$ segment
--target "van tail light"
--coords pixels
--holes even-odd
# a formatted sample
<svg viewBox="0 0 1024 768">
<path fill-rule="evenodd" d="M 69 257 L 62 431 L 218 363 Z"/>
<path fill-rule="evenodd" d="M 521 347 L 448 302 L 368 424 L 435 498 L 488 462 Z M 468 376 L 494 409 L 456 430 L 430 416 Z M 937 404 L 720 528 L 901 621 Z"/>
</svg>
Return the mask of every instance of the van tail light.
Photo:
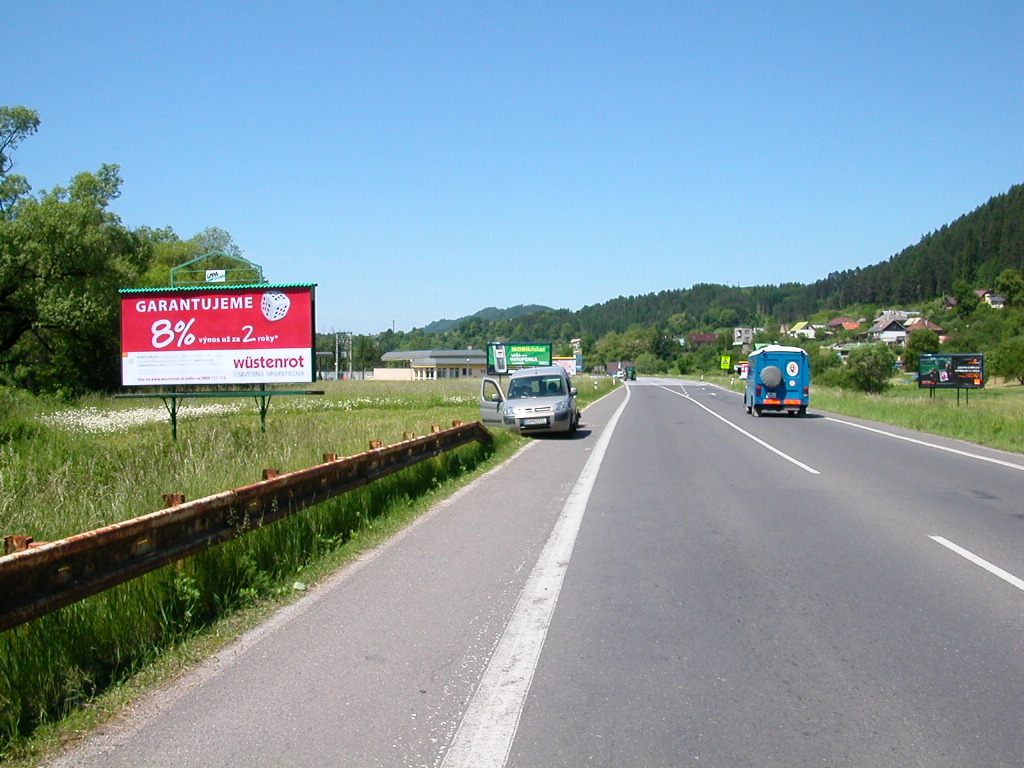
<svg viewBox="0 0 1024 768">
<path fill-rule="evenodd" d="M 761 398 L 762 394 L 762 385 L 756 385 L 756 396 Z"/>
<path fill-rule="evenodd" d="M 803 397 L 806 398 L 809 396 L 809 387 L 805 386 L 803 388 Z"/>
</svg>

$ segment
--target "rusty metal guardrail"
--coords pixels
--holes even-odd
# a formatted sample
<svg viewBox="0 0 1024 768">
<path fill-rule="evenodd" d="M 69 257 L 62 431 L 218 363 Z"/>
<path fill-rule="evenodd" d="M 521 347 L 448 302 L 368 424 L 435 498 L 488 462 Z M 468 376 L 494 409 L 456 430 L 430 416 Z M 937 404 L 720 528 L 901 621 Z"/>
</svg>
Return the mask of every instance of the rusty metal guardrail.
<svg viewBox="0 0 1024 768">
<path fill-rule="evenodd" d="M 273 476 L 263 481 L 189 502 L 183 501 L 163 510 L 57 541 L 39 544 L 0 558 L 0 631 L 4 631 L 243 534 L 385 476 L 472 442 L 490 442 L 491 436 L 478 421 L 418 437 L 407 435 L 407 440 L 384 448 L 375 443 L 367 452 L 344 458 L 325 456 L 325 463 L 295 472 Z"/>
</svg>

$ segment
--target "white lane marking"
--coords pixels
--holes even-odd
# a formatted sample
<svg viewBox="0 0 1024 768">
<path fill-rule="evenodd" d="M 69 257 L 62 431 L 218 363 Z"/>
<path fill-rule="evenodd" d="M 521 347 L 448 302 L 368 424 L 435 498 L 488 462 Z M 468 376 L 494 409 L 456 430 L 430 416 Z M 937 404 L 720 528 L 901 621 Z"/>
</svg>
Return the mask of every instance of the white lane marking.
<svg viewBox="0 0 1024 768">
<path fill-rule="evenodd" d="M 500 639 L 442 763 L 442 768 L 500 768 L 505 765 L 546 636 L 579 529 L 604 456 L 620 416 L 629 400 L 629 391 L 627 387 L 626 396 L 605 427 L 566 501 L 552 532 L 520 596 L 513 614 Z"/>
<path fill-rule="evenodd" d="M 1014 463 L 1007 461 L 944 446 L 918 439 L 889 432 L 875 428 L 831 417 L 825 419 L 841 424 L 872 432 L 896 439 L 974 459 L 999 465 L 1020 471 L 1024 471 L 1024 465 Z"/>
<path fill-rule="evenodd" d="M 940 536 L 930 536 L 931 539 L 984 569 L 989 572 L 1021 590 L 1024 591 L 1024 580 L 1021 579 L 996 566 L 971 552 Z"/>
<path fill-rule="evenodd" d="M 681 393 L 675 391 L 661 385 L 662 389 L 690 401 L 724 423 L 758 444 L 811 474 L 819 475 L 820 472 L 778 449 L 743 429 L 737 425 L 708 408 L 687 394 L 685 390 Z"/>
</svg>

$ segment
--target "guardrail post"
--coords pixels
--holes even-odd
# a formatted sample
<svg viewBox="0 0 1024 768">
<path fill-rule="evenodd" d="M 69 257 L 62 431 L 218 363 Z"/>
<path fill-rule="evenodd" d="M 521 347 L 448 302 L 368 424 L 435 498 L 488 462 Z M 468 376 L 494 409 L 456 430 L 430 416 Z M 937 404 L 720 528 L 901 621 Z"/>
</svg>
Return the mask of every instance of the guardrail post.
<svg viewBox="0 0 1024 768">
<path fill-rule="evenodd" d="M 406 440 L 411 440 L 415 438 L 416 437 L 415 433 L 410 431 L 407 431 L 403 433 L 405 441 Z"/>
<path fill-rule="evenodd" d="M 328 463 L 333 462 L 338 460 L 338 453 L 323 453 L 323 462 Z"/>
<path fill-rule="evenodd" d="M 276 478 L 280 476 L 280 470 L 275 468 L 276 469 L 264 469 L 262 475 L 262 480 L 268 480 Z"/>
<path fill-rule="evenodd" d="M 381 449 L 383 445 L 382 441 L 378 440 L 371 440 L 369 443 L 370 450 L 377 450 Z"/>
<path fill-rule="evenodd" d="M 163 496 L 165 508 L 169 508 L 183 504 L 185 501 L 185 495 L 181 493 L 165 493 Z"/>
<path fill-rule="evenodd" d="M 9 535 L 4 538 L 4 548 L 5 554 L 11 554 L 15 552 L 23 551 L 29 548 L 33 541 L 33 537 L 25 535 Z"/>
</svg>

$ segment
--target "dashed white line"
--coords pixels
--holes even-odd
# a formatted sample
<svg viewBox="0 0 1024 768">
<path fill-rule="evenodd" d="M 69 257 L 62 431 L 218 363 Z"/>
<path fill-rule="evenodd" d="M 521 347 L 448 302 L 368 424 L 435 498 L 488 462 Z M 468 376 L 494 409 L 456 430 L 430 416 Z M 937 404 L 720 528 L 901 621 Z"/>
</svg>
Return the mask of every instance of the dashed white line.
<svg viewBox="0 0 1024 768">
<path fill-rule="evenodd" d="M 688 400 L 751 440 L 809 473 L 819 475 L 819 471 L 778 449 L 745 430 L 712 410 L 688 395 L 685 391 L 677 392 L 664 386 L 660 386 L 664 390 Z"/>
<path fill-rule="evenodd" d="M 929 536 L 929 538 L 968 560 L 1024 592 L 1024 580 L 1021 579 L 998 567 L 966 549 L 940 536 Z"/>
</svg>

